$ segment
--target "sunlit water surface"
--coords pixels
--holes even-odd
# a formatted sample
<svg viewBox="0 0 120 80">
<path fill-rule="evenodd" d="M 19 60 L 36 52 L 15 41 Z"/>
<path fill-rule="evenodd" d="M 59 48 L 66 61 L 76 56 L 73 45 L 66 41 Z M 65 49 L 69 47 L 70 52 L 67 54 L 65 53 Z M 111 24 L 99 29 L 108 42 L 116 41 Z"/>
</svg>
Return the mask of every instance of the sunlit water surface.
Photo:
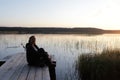
<svg viewBox="0 0 120 80">
<path fill-rule="evenodd" d="M 28 41 L 28 40 L 31 35 L 35 35 L 36 39 L 36 44 L 40 47 L 44 48 L 48 53 L 54 55 L 55 58 L 57 62 L 56 70 L 57 80 L 78 80 L 78 76 L 77 72 L 75 68 L 76 68 L 76 62 L 80 54 L 93 53 L 99 53 L 103 51 L 103 49 L 109 49 L 120 48 L 120 34 L 112 34 L 94 35 L 63 35 L 53 34 L 55 35 L 49 34 L 50 35 L 46 34 L 1 34 L 0 37 L 0 59 L 2 59 L 6 57 L 17 53 L 24 52 L 26 52 L 21 44 L 25 45 Z"/>
</svg>

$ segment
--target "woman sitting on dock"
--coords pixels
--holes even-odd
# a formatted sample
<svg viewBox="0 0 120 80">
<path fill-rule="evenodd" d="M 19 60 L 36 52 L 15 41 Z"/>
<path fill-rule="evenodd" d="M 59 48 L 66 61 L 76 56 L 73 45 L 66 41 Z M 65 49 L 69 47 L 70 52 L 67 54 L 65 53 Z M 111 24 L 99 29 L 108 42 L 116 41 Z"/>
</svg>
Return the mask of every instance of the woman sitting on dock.
<svg viewBox="0 0 120 80">
<path fill-rule="evenodd" d="M 35 36 L 31 36 L 29 39 L 28 43 L 26 45 L 26 56 L 28 64 L 32 66 L 37 66 L 44 67 L 42 66 L 47 65 L 49 68 L 50 76 L 51 80 L 56 80 L 56 76 L 55 69 L 56 64 L 53 60 L 52 62 L 50 57 L 49 59 L 49 56 L 47 52 L 44 52 L 46 51 L 42 48 L 39 48 L 36 44 L 36 40 Z"/>
</svg>

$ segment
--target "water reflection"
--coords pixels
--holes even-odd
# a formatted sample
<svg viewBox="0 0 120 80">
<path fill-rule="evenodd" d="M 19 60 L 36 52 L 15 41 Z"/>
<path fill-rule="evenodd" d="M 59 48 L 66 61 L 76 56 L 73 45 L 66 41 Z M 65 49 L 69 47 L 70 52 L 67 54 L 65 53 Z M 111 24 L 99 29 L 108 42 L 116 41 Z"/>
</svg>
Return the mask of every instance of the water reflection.
<svg viewBox="0 0 120 80">
<path fill-rule="evenodd" d="M 110 48 L 120 48 L 120 35 L 116 34 L 112 34 L 98 35 L 94 36 L 78 35 L 51 35 L 35 34 L 37 41 L 36 39 L 36 44 L 37 42 L 38 46 L 44 48 L 50 54 L 54 54 L 55 58 L 56 58 L 57 62 L 56 70 L 57 80 L 78 80 L 77 72 L 76 72 L 75 68 L 76 60 L 80 54 L 85 53 L 98 53 L 102 52 L 103 49 Z M 23 35 L 16 34 L 13 34 L 9 35 L 0 35 L 0 59 L 1 59 L 7 56 L 17 53 L 21 52 L 25 52 L 23 46 L 21 44 L 25 45 L 27 43 L 28 39 L 31 35 L 32 34 L 21 34 Z"/>
</svg>

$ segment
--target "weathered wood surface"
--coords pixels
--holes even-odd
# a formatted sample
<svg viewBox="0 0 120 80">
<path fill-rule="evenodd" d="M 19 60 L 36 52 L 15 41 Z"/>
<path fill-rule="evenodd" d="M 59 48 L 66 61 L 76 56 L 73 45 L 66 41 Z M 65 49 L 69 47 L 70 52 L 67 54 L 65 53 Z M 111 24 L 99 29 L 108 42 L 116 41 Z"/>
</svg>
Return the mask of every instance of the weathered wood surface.
<svg viewBox="0 0 120 80">
<path fill-rule="evenodd" d="M 49 72 L 48 67 L 44 67 L 42 68 L 38 67 L 28 66 L 27 61 L 26 63 L 26 58 L 25 53 L 19 53 L 15 55 L 5 62 L 0 68 L 0 80 L 50 80 Z"/>
</svg>

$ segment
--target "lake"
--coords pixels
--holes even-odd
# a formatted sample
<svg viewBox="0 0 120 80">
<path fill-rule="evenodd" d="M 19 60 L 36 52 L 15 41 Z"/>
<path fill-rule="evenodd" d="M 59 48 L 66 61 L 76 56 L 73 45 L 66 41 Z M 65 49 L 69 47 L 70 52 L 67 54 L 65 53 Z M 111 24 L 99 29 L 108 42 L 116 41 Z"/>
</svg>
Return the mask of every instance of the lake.
<svg viewBox="0 0 120 80">
<path fill-rule="evenodd" d="M 25 49 L 22 47 L 27 43 L 30 36 L 33 35 L 36 37 L 36 44 L 40 47 L 44 48 L 48 53 L 54 55 L 55 59 L 57 60 L 56 73 L 57 80 L 78 80 L 78 75 L 76 69 L 76 63 L 79 55 L 81 54 L 85 54 L 90 53 L 88 54 L 100 53 L 105 49 L 111 49 L 120 48 L 120 34 L 110 34 L 92 35 L 82 34 L 78 35 L 70 34 L 70 35 L 52 34 L 0 34 L 0 59 L 2 59 L 8 56 L 10 56 L 21 52 L 25 52 Z M 21 45 L 22 43 L 23 45 Z"/>
</svg>

